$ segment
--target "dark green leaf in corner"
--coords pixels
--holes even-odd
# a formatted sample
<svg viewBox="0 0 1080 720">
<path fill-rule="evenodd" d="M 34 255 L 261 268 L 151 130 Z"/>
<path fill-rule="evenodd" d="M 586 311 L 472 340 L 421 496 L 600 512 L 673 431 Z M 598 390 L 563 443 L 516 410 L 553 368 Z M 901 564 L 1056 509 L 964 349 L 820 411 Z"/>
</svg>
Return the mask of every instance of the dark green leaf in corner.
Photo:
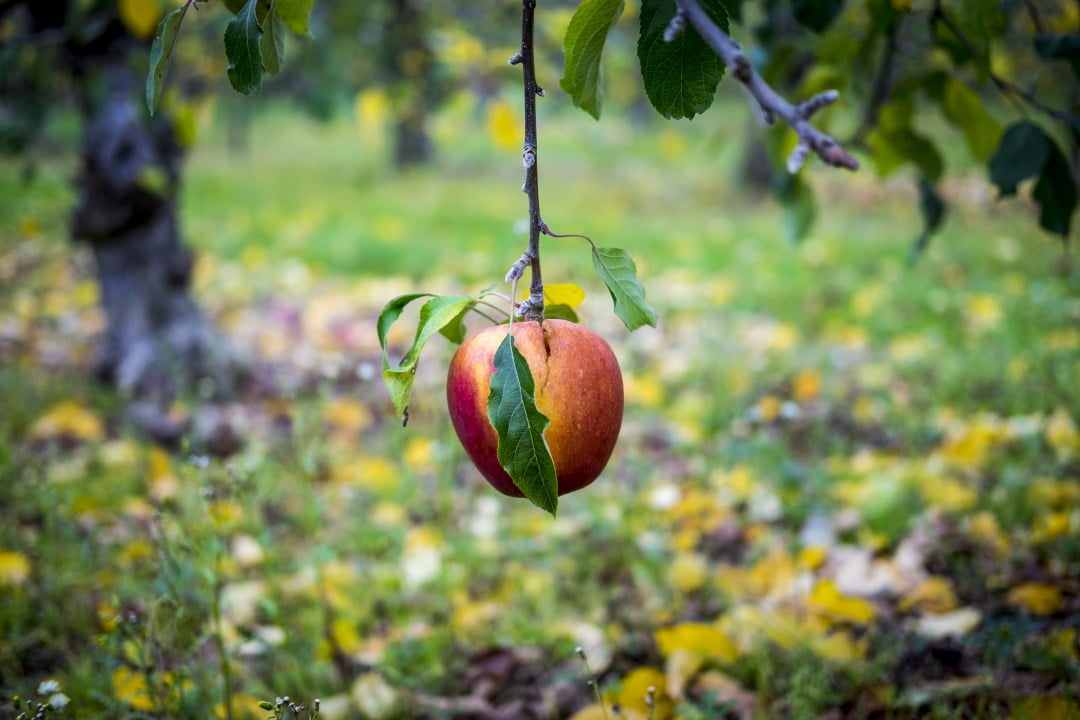
<svg viewBox="0 0 1080 720">
<path fill-rule="evenodd" d="M 544 317 L 548 319 L 558 319 L 576 323 L 580 322 L 579 318 L 575 310 L 567 304 L 550 304 L 545 306 L 544 311 Z"/>
<path fill-rule="evenodd" d="M 186 5 L 170 12 L 163 17 L 158 26 L 156 35 L 151 46 L 149 65 L 146 86 L 146 100 L 149 111 L 153 115 L 159 104 L 172 53 L 174 48 L 179 29 L 187 9 Z"/>
<path fill-rule="evenodd" d="M 559 86 L 571 96 L 575 105 L 582 108 L 596 119 L 600 118 L 602 99 L 602 80 L 601 57 L 608 34 L 623 12 L 625 0 L 583 0 L 571 18 L 564 40 L 565 71 Z"/>
<path fill-rule="evenodd" d="M 384 347 L 383 370 L 383 379 L 398 414 L 402 415 L 407 409 L 420 353 L 430 338 L 460 318 L 461 314 L 476 302 L 476 298 L 464 296 L 437 296 L 425 303 L 420 312 L 418 326 L 414 342 L 398 365 L 391 364 L 385 350 L 386 331 L 408 303 L 427 294 L 413 294 L 395 298 L 385 307 L 378 321 L 380 344 Z"/>
<path fill-rule="evenodd" d="M 799 24 L 817 33 L 821 33 L 829 27 L 843 10 L 844 0 L 793 0 L 792 5 L 793 16 Z"/>
<path fill-rule="evenodd" d="M 663 116 L 669 118 L 692 118 L 708 109 L 712 104 L 717 86 L 723 76 L 725 64 L 689 24 L 672 42 L 664 42 L 664 33 L 676 11 L 676 0 L 643 0 L 640 9 L 640 34 L 637 49 L 645 91 L 654 108 Z M 700 4 L 713 21 L 727 33 L 728 17 L 722 0 L 702 0 Z"/>
<path fill-rule="evenodd" d="M 946 209 L 946 205 L 931 181 L 922 175 L 918 181 L 919 205 L 924 224 L 922 231 L 913 245 L 908 259 L 909 265 L 913 265 L 925 251 L 933 234 L 937 231 L 943 221 Z"/>
<path fill-rule="evenodd" d="M 635 262 L 620 248 L 600 248 L 594 246 L 592 251 L 594 267 L 609 290 L 614 303 L 614 310 L 630 331 L 646 325 L 656 327 L 657 313 L 646 302 L 644 288 L 637 278 Z"/>
<path fill-rule="evenodd" d="M 989 161 L 990 179 L 1004 196 L 1015 194 L 1019 183 L 1040 173 L 1050 154 L 1052 141 L 1048 135 L 1036 124 L 1030 121 L 1024 120 L 1009 126 L 1002 137 L 996 151 Z"/>
<path fill-rule="evenodd" d="M 1040 207 L 1039 225 L 1046 230 L 1067 239 L 1070 231 L 1071 219 L 1077 205 L 1077 188 L 1065 156 L 1056 143 L 1051 141 L 1050 151 L 1034 189 L 1032 195 Z"/>
<path fill-rule="evenodd" d="M 256 13 L 257 0 L 249 0 L 242 9 L 227 25 L 224 34 L 225 53 L 229 63 L 227 75 L 233 88 L 238 92 L 246 95 L 258 93 L 261 89 L 264 67 L 260 48 L 263 32 L 258 23 Z"/>
<path fill-rule="evenodd" d="M 267 75 L 277 75 L 280 71 L 284 58 L 284 40 L 285 28 L 279 15 L 275 11 L 268 14 L 263 22 L 263 29 L 264 33 L 261 42 L 261 56 Z"/>
<path fill-rule="evenodd" d="M 558 502 L 558 485 L 554 463 L 543 434 L 550 421 L 535 407 L 535 383 L 526 360 L 517 349 L 512 335 L 508 333 L 494 355 L 494 373 L 491 378 L 488 402 L 488 418 L 498 434 L 498 447 L 497 454 L 500 464 L 523 494 L 537 506 L 555 515 Z"/>
</svg>

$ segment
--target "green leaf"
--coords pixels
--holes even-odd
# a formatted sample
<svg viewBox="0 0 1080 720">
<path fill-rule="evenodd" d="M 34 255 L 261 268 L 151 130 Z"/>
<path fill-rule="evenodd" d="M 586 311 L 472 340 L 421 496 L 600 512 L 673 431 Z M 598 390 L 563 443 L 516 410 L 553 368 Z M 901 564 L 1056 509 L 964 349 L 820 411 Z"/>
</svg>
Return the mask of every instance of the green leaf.
<svg viewBox="0 0 1080 720">
<path fill-rule="evenodd" d="M 1033 192 L 1033 197 L 1040 206 L 1040 215 L 1039 220 L 1041 227 L 1066 239 L 1069 234 L 1072 216 L 1077 206 L 1077 189 L 1065 156 L 1056 144 L 1052 142 L 1048 156 Z"/>
<path fill-rule="evenodd" d="M 980 84 L 985 83 L 989 78 L 991 72 L 990 61 L 991 54 L 990 49 L 992 42 L 1005 32 L 1006 26 L 1001 0 L 964 0 L 963 2 L 949 3 L 946 11 L 966 38 L 966 42 L 961 40 L 942 23 L 937 24 L 937 41 L 951 53 L 956 64 L 961 64 L 970 59 L 975 70 L 976 78 Z M 975 51 L 973 56 L 968 48 L 969 43 Z"/>
<path fill-rule="evenodd" d="M 601 57 L 608 33 L 622 14 L 625 0 L 583 0 L 571 18 L 564 39 L 565 70 L 559 86 L 571 96 L 575 105 L 582 108 L 596 119 L 600 118 L 602 99 L 602 80 Z"/>
<path fill-rule="evenodd" d="M 692 118 L 708 109 L 712 104 L 717 86 L 723 76 L 724 63 L 689 24 L 678 37 L 669 42 L 664 41 L 663 35 L 676 11 L 675 0 L 643 0 L 640 10 L 640 34 L 637 49 L 645 91 L 651 103 L 660 114 L 668 118 Z M 722 0 L 702 0 L 701 6 L 714 22 L 726 32 L 728 28 L 728 17 Z"/>
<path fill-rule="evenodd" d="M 817 33 L 821 33 L 833 22 L 843 9 L 844 0 L 793 0 L 792 7 L 794 18 L 799 24 Z"/>
<path fill-rule="evenodd" d="M 247 95 L 257 93 L 261 90 L 264 68 L 260 50 L 260 45 L 263 32 L 258 23 L 256 15 L 257 0 L 249 0 L 242 9 L 226 26 L 224 37 L 225 51 L 229 64 L 227 75 L 233 88 L 239 93 Z"/>
<path fill-rule="evenodd" d="M 312 12 L 314 0 L 274 0 L 274 10 L 281 18 L 288 29 L 299 35 L 310 36 L 310 17 Z"/>
<path fill-rule="evenodd" d="M 1074 73 L 1080 77 L 1080 34 L 1073 33 L 1069 34 L 1058 34 L 1041 33 L 1036 35 L 1034 42 L 1036 53 L 1045 60 L 1063 60 L 1069 62 Z"/>
<path fill-rule="evenodd" d="M 398 365 L 391 365 L 384 349 L 383 379 L 398 414 L 404 414 L 407 408 L 420 353 L 427 342 L 432 336 L 454 322 L 461 314 L 475 303 L 475 297 L 453 296 L 435 296 L 421 307 L 418 326 L 414 342 Z M 385 347 L 385 331 L 408 302 L 424 295 L 409 296 L 405 295 L 390 302 L 395 307 L 389 311 L 385 307 L 379 319 L 378 326 L 381 344 Z M 384 316 L 391 317 L 384 326 Z"/>
<path fill-rule="evenodd" d="M 384 369 L 390 365 L 386 350 L 386 338 L 391 326 L 400 316 L 406 306 L 417 299 L 425 297 L 435 297 L 430 293 L 411 293 L 395 297 L 385 304 L 377 320 L 377 333 L 379 342 L 383 352 L 383 365 Z"/>
<path fill-rule="evenodd" d="M 451 342 L 455 344 L 459 344 L 464 341 L 467 333 L 467 329 L 464 323 L 464 318 L 474 305 L 470 304 L 462 309 L 460 313 L 447 324 L 440 329 L 440 333 Z"/>
<path fill-rule="evenodd" d="M 924 224 L 921 232 L 913 245 L 909 258 L 909 264 L 914 264 L 926 249 L 932 236 L 940 226 L 944 218 L 946 205 L 934 186 L 927 178 L 921 176 L 918 181 L 919 205 Z"/>
<path fill-rule="evenodd" d="M 500 464 L 527 499 L 555 516 L 558 503 L 558 485 L 555 467 L 543 433 L 550 421 L 537 409 L 535 402 L 535 383 L 527 362 L 516 347 L 512 333 L 508 333 L 494 355 L 494 371 L 490 381 L 490 392 L 487 405 L 488 417 L 498 436 L 497 456 Z"/>
<path fill-rule="evenodd" d="M 579 322 L 579 317 L 575 311 L 571 306 L 564 304 L 554 304 L 548 305 L 546 304 L 544 308 L 544 317 L 548 319 L 559 319 L 577 323 Z"/>
<path fill-rule="evenodd" d="M 1002 135 L 1001 125 L 986 109 L 979 96 L 958 80 L 951 78 L 947 82 L 942 99 L 942 106 L 946 116 L 964 135 L 966 143 L 974 159 L 984 164 L 994 152 Z"/>
<path fill-rule="evenodd" d="M 280 71 L 284 58 L 284 27 L 280 17 L 275 10 L 266 17 L 263 22 L 263 35 L 260 48 L 262 60 L 266 71 L 269 75 L 277 75 Z"/>
<path fill-rule="evenodd" d="M 151 115 L 155 112 L 160 101 L 164 83 L 180 26 L 188 6 L 184 5 L 166 14 L 161 20 L 151 47 L 148 72 L 146 84 L 146 102 Z"/>
<path fill-rule="evenodd" d="M 1002 137 L 999 145 L 989 162 L 990 178 L 992 183 L 998 187 L 1002 195 L 1006 196 L 1015 194 L 1018 184 L 1023 181 L 1040 173 L 1047 161 L 1053 141 L 1039 126 L 1030 121 L 1024 120 L 1009 126 Z"/>
<path fill-rule="evenodd" d="M 882 177 L 886 177 L 903 165 L 910 162 L 920 169 L 923 174 L 935 181 L 939 179 L 943 171 L 943 161 L 940 154 L 931 141 L 907 127 L 891 130 L 881 127 L 867 134 L 867 144 L 870 148 L 876 172 Z"/>
<path fill-rule="evenodd" d="M 593 265 L 610 292 L 616 313 L 630 331 L 646 325 L 656 327 L 657 315 L 654 309 L 648 305 L 645 299 L 645 290 L 636 275 L 636 265 L 626 252 L 618 248 L 601 248 L 592 246 Z"/>
<path fill-rule="evenodd" d="M 782 223 L 786 240 L 791 243 L 796 243 L 806 235 L 813 224 L 816 213 L 816 204 L 813 192 L 807 183 L 797 176 L 786 174 L 781 179 L 776 195 L 782 206 Z"/>
</svg>

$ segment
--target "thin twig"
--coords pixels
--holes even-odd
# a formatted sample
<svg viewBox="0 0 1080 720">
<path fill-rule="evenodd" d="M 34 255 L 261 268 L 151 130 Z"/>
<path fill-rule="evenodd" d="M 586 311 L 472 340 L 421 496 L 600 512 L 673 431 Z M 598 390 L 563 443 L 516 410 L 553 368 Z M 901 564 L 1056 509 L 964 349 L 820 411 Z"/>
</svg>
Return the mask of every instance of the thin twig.
<svg viewBox="0 0 1080 720">
<path fill-rule="evenodd" d="M 543 285 L 539 250 L 541 221 L 539 200 L 537 142 L 536 96 L 543 96 L 543 91 L 536 81 L 535 63 L 533 47 L 534 19 L 536 0 L 523 0 L 522 25 L 522 42 L 520 51 L 509 59 L 510 64 L 523 66 L 523 76 L 525 124 L 523 158 L 526 176 L 522 190 L 528 195 L 529 215 L 529 240 L 527 249 L 506 275 L 506 279 L 513 283 L 522 276 L 525 266 L 531 267 L 530 296 L 517 307 L 517 313 L 529 320 L 542 321 L 544 308 Z"/>
<path fill-rule="evenodd" d="M 696 0 L 676 0 L 679 9 L 697 32 L 725 63 L 737 80 L 743 83 L 758 103 L 767 118 L 780 117 L 798 134 L 800 144 L 810 149 L 829 165 L 854 170 L 858 168 L 858 162 L 835 140 L 812 125 L 808 120 L 813 111 L 834 100 L 836 96 L 833 90 L 827 100 L 824 93 L 797 106 L 793 105 L 776 92 L 755 70 L 741 47 L 709 17 Z M 794 165 L 789 161 L 789 169 Z"/>
<path fill-rule="evenodd" d="M 1071 128 L 1080 128 L 1080 118 L 1073 114 L 1045 104 L 1031 93 L 1013 82 L 990 70 L 988 76 L 992 83 L 1008 98 L 1015 97 L 1021 99 L 1033 108 L 1049 116 L 1065 123 Z M 930 22 L 941 22 L 961 43 L 972 57 L 978 57 L 980 54 L 970 39 L 945 11 L 941 4 L 940 0 L 935 0 Z"/>
<path fill-rule="evenodd" d="M 1026 7 L 1034 28 L 1037 33 L 1042 33 L 1044 30 L 1040 15 L 1034 0 L 1024 0 Z"/>
</svg>

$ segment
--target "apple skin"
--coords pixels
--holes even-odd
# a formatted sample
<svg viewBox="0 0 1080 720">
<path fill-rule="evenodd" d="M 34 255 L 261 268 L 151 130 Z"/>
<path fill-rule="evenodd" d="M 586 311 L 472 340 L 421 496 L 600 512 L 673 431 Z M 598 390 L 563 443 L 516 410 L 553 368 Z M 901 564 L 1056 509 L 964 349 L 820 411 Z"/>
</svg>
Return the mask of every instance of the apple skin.
<svg viewBox="0 0 1080 720">
<path fill-rule="evenodd" d="M 536 406 L 551 421 L 544 434 L 556 468 L 559 496 L 591 484 L 603 470 L 614 448 L 621 426 L 624 402 L 622 375 L 614 353 L 600 336 L 579 324 L 550 318 L 541 324 L 535 321 L 513 323 L 514 344 L 527 362 L 534 379 Z M 519 497 L 523 495 L 501 466 L 497 457 L 498 435 L 488 419 L 487 406 L 495 353 L 509 330 L 506 324 L 486 328 L 467 338 L 453 357 L 448 374 L 447 393 L 449 413 L 459 439 L 473 462 L 490 484 L 505 495 Z"/>
</svg>

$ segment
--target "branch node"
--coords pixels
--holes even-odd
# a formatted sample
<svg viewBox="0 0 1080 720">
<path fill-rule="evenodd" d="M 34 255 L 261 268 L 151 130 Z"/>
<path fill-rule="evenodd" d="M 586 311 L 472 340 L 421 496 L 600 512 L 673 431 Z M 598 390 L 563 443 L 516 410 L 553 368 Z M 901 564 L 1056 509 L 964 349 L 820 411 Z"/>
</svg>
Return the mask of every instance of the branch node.
<svg viewBox="0 0 1080 720">
<path fill-rule="evenodd" d="M 511 56 L 508 60 L 508 64 L 512 66 L 520 64 L 525 60 L 523 56 L 520 52 Z"/>
<path fill-rule="evenodd" d="M 776 119 L 775 113 L 772 109 L 765 107 L 761 107 L 762 115 L 762 119 L 765 124 L 769 126 L 775 125 Z"/>
<path fill-rule="evenodd" d="M 665 43 L 669 43 L 675 40 L 684 30 L 687 18 L 683 10 L 679 9 L 672 18 L 665 30 L 663 34 L 663 39 Z"/>
<path fill-rule="evenodd" d="M 526 170 L 532 168 L 536 163 L 536 148 L 531 145 L 525 145 L 523 153 L 523 164 Z"/>
<path fill-rule="evenodd" d="M 523 276 L 525 268 L 529 266 L 535 257 L 527 250 L 512 266 L 507 273 L 505 277 L 505 282 L 514 283 Z"/>
<path fill-rule="evenodd" d="M 535 90 L 536 94 L 541 97 L 545 97 L 545 93 L 542 87 L 538 85 L 536 85 Z"/>
</svg>

